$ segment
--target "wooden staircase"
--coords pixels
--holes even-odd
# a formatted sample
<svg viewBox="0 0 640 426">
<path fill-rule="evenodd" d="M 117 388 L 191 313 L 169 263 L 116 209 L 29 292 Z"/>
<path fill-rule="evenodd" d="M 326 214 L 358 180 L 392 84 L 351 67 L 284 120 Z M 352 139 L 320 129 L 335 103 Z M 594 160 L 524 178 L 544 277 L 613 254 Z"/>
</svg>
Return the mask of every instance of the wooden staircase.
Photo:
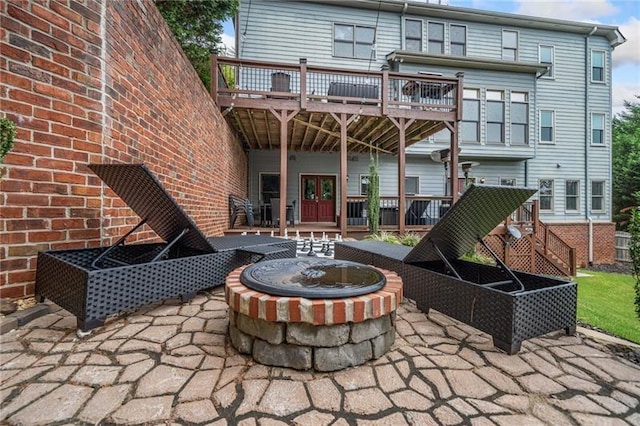
<svg viewBox="0 0 640 426">
<path fill-rule="evenodd" d="M 513 269 L 544 275 L 565 276 L 575 276 L 577 271 L 576 250 L 565 242 L 544 223 L 539 220 L 537 200 L 524 204 L 491 233 L 484 240 L 506 265 Z M 508 231 L 509 226 L 514 226 L 522 233 L 522 238 L 518 239 L 513 238 Z"/>
</svg>

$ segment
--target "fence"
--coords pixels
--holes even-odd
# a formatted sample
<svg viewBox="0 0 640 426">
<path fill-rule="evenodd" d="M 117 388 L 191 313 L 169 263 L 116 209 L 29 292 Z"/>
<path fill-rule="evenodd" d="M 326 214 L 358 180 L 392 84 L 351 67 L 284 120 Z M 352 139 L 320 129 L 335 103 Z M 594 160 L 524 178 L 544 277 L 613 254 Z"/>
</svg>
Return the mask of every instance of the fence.
<svg viewBox="0 0 640 426">
<path fill-rule="evenodd" d="M 630 251 L 629 246 L 631 233 L 625 232 L 617 231 L 615 235 L 616 237 L 616 242 L 615 246 L 616 250 L 616 261 L 625 262 L 631 262 Z"/>
</svg>

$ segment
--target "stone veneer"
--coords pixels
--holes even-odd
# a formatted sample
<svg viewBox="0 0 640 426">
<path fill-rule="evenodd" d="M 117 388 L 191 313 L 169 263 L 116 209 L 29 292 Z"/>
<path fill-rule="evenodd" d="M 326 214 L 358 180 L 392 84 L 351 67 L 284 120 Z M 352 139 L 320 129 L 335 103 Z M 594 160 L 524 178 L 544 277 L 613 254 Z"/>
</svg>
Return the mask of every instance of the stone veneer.
<svg viewBox="0 0 640 426">
<path fill-rule="evenodd" d="M 388 350 L 395 340 L 395 312 L 402 300 L 402 280 L 396 273 L 380 269 L 387 281 L 385 286 L 378 291 L 355 297 L 331 299 L 308 299 L 300 297 L 287 297 L 273 296 L 247 288 L 240 281 L 240 276 L 246 265 L 228 275 L 225 288 L 225 298 L 230 308 L 230 318 L 229 333 L 232 344 L 239 352 L 252 355 L 256 361 L 263 364 L 304 370 L 313 368 L 319 371 L 332 371 L 362 364 L 371 359 L 379 358 Z"/>
</svg>

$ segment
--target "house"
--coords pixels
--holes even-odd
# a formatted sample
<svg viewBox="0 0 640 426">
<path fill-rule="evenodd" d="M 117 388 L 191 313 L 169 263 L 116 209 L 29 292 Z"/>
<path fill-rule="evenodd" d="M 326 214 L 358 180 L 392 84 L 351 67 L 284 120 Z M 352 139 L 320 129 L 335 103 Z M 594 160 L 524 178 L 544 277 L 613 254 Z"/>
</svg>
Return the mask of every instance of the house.
<svg viewBox="0 0 640 426">
<path fill-rule="evenodd" d="M 414 224 L 429 225 L 469 182 L 539 188 L 535 199 L 540 218 L 555 235 L 577 249 L 578 263 L 613 261 L 613 225 L 611 221 L 611 51 L 626 40 L 616 27 L 500 13 L 418 2 L 361 0 L 315 1 L 242 0 L 236 22 L 237 58 L 245 64 L 226 62 L 236 70 L 233 92 L 252 87 L 244 96 L 260 98 L 259 91 L 272 91 L 289 113 L 285 154 L 275 142 L 278 126 L 268 110 L 275 107 L 255 103 L 251 111 L 236 110 L 224 115 L 246 144 L 249 155 L 249 195 L 256 205 L 269 203 L 270 196 L 280 200 L 282 206 L 297 199 L 295 218 L 301 222 L 334 222 L 344 230 L 367 220 L 358 217 L 368 181 L 369 155 L 378 152 L 383 226 L 402 232 L 411 227 L 400 206 L 407 212 L 417 200 L 431 203 Z M 462 114 L 457 123 L 433 116 L 403 134 L 376 127 L 395 101 L 397 108 L 418 109 L 428 116 L 447 103 Z M 365 75 L 360 81 L 342 80 L 326 71 L 325 80 L 299 80 L 301 68 L 334 67 Z M 337 108 L 353 104 L 346 134 L 348 152 L 339 151 L 341 128 Z M 248 60 L 271 64 L 271 75 L 260 77 L 262 88 L 256 86 L 257 74 Z M 320 206 L 326 196 L 337 200 L 321 213 L 306 211 L 305 200 Z M 226 111 L 239 107 L 239 96 L 227 101 L 217 93 L 218 104 Z M 350 101 L 331 103 L 335 94 L 350 95 Z M 456 79 L 463 80 L 461 94 L 451 90 Z M 314 100 L 334 109 L 314 110 Z M 383 149 L 390 140 L 401 143 L 392 150 Z M 304 105 L 295 95 L 306 89 Z M 385 87 L 383 73 L 394 76 Z M 286 183 L 278 180 L 282 169 L 286 171 Z M 380 106 L 380 115 L 366 108 Z M 424 117 L 416 116 L 413 126 Z"/>
</svg>

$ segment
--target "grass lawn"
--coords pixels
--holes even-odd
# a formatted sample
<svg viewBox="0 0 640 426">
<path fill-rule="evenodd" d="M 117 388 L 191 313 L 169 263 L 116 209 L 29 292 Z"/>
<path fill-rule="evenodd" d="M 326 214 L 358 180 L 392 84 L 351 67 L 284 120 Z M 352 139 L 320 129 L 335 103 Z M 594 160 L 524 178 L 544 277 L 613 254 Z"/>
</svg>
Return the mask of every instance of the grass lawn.
<svg viewBox="0 0 640 426">
<path fill-rule="evenodd" d="M 588 324 L 633 342 L 640 344 L 640 320 L 635 313 L 634 299 L 635 295 L 634 288 L 635 278 L 631 275 L 590 271 L 584 271 L 592 277 L 577 277 L 578 287 L 578 310 L 577 315 L 578 321 Z"/>
</svg>

